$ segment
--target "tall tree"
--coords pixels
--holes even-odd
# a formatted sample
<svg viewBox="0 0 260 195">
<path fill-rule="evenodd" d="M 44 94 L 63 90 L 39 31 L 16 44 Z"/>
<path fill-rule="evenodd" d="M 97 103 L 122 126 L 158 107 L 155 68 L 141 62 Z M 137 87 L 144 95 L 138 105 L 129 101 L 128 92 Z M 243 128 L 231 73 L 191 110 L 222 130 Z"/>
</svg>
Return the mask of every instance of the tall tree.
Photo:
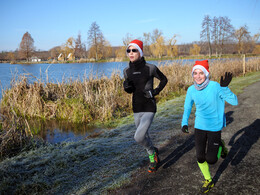
<svg viewBox="0 0 260 195">
<path fill-rule="evenodd" d="M 162 31 L 158 30 L 159 29 L 154 29 L 151 36 L 151 44 L 153 44 L 157 42 L 158 40 L 162 35 L 163 34 Z"/>
<path fill-rule="evenodd" d="M 219 22 L 220 28 L 219 28 L 220 30 L 219 37 L 220 43 L 219 41 L 220 49 L 220 54 L 222 55 L 224 48 L 226 43 L 230 41 L 234 33 L 234 28 L 231 23 L 231 21 L 228 17 L 224 16 L 226 17 L 221 17 L 219 18 L 220 24 Z"/>
<path fill-rule="evenodd" d="M 102 49 L 104 38 L 103 34 L 100 29 L 99 25 L 95 22 L 93 22 L 88 32 L 88 41 L 90 48 L 91 52 L 89 53 L 92 54 L 94 53 L 96 61 L 97 60 L 98 60 L 100 56 L 101 52 L 102 54 Z"/>
<path fill-rule="evenodd" d="M 212 21 L 211 36 L 216 54 L 216 57 L 218 54 L 222 55 L 225 44 L 229 41 L 230 41 L 233 35 L 234 31 L 234 27 L 231 25 L 230 20 L 228 17 L 214 17 Z"/>
<path fill-rule="evenodd" d="M 73 37 L 72 37 L 68 38 L 68 39 L 64 45 L 62 45 L 61 51 L 63 54 L 64 61 L 65 59 L 66 61 L 70 53 L 72 54 L 70 55 L 74 56 L 75 52 L 75 41 Z"/>
<path fill-rule="evenodd" d="M 34 50 L 35 52 L 34 41 L 32 37 L 31 37 L 30 33 L 27 32 L 23 35 L 22 40 L 19 47 L 19 54 L 21 58 L 26 58 L 27 61 L 29 61 L 29 59 L 33 54 Z"/>
<path fill-rule="evenodd" d="M 126 48 L 127 47 L 129 43 L 133 40 L 132 35 L 129 33 L 127 33 L 125 37 L 123 39 L 123 44 Z"/>
<path fill-rule="evenodd" d="M 151 43 L 151 33 L 150 32 L 148 33 L 143 33 L 143 45 L 145 53 L 149 56 L 151 55 L 150 47 Z"/>
<path fill-rule="evenodd" d="M 219 45 L 220 39 L 219 35 L 220 37 L 220 21 L 218 17 L 214 17 L 212 21 L 211 37 L 213 44 L 213 49 L 215 49 L 216 56 L 218 55 Z"/>
<path fill-rule="evenodd" d="M 156 42 L 150 45 L 151 51 L 154 57 L 155 56 L 159 58 L 161 58 L 165 50 L 165 43 L 164 38 L 165 37 L 161 36 L 157 38 Z"/>
<path fill-rule="evenodd" d="M 106 40 L 104 40 L 102 48 L 102 55 L 104 59 L 105 57 L 105 59 L 110 57 L 112 54 L 112 47 L 110 43 Z"/>
<path fill-rule="evenodd" d="M 168 40 L 167 53 L 167 55 L 171 57 L 179 55 L 178 54 L 178 48 L 176 44 L 177 40 L 177 38 L 176 40 L 177 35 L 174 35 L 173 37 Z"/>
<path fill-rule="evenodd" d="M 202 30 L 200 36 L 202 40 L 206 41 L 208 45 L 209 55 L 210 57 L 212 54 L 211 39 L 211 31 L 212 21 L 209 15 L 205 15 L 202 23 Z"/>
<path fill-rule="evenodd" d="M 123 46 L 119 47 L 116 51 L 115 53 L 117 58 L 121 58 L 122 59 L 126 57 L 126 49 L 128 45 L 133 39 L 131 34 L 127 33 L 125 37 L 122 39 L 123 43 Z"/>
<path fill-rule="evenodd" d="M 163 34 L 160 30 L 156 29 L 155 28 L 151 34 L 150 39 L 150 43 L 149 50 L 153 56 L 161 58 L 163 54 L 165 48 L 165 44 L 164 37 L 161 35 Z"/>
<path fill-rule="evenodd" d="M 247 25 L 241 27 L 237 30 L 236 30 L 234 35 L 237 41 L 237 50 L 239 54 L 244 53 L 246 53 L 247 49 L 247 44 L 249 43 L 250 39 L 250 31 L 249 33 L 248 29 Z"/>
<path fill-rule="evenodd" d="M 75 57 L 77 58 L 81 58 L 85 57 L 86 47 L 84 43 L 82 43 L 81 39 L 81 35 L 79 32 L 77 39 L 75 41 Z"/>
<path fill-rule="evenodd" d="M 57 47 L 52 48 L 50 51 L 51 58 L 57 60 L 58 57 L 61 52 L 61 47 L 57 46 Z"/>
</svg>

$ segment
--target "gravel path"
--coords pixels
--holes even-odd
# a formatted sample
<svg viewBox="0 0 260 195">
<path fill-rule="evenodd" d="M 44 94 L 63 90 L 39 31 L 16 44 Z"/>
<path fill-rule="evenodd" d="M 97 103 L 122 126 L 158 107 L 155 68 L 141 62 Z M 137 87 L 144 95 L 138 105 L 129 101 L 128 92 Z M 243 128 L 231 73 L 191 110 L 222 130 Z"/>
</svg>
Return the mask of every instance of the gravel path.
<svg viewBox="0 0 260 195">
<path fill-rule="evenodd" d="M 243 93 L 238 96 L 239 106 L 226 105 L 227 127 L 222 132 L 222 137 L 225 141 L 226 145 L 230 151 L 228 155 L 225 159 L 221 159 L 214 165 L 210 165 L 210 170 L 215 182 L 215 187 L 207 194 L 217 194 L 221 195 L 226 194 L 246 194 L 251 195 L 256 194 L 260 194 L 260 142 L 259 138 L 260 132 L 260 83 L 259 81 L 245 88 Z M 177 195 L 182 194 L 198 194 L 200 188 L 202 184 L 203 178 L 196 162 L 193 131 L 190 135 L 181 134 L 172 138 L 169 144 L 160 149 L 160 153 L 161 163 L 160 167 L 156 173 L 152 174 L 147 173 L 147 166 L 142 167 L 139 172 L 133 175 L 131 184 L 124 187 L 116 191 L 112 191 L 111 194 L 164 194 L 173 194 Z"/>
</svg>

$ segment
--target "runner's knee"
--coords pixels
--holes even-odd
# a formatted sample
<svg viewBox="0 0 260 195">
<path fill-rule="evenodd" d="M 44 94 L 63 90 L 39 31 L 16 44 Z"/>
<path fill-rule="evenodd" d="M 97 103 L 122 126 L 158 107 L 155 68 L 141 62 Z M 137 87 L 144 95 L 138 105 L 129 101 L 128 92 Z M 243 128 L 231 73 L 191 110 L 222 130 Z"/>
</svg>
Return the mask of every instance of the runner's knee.
<svg viewBox="0 0 260 195">
<path fill-rule="evenodd" d="M 141 134 L 136 133 L 134 136 L 135 141 L 138 143 L 142 143 L 145 138 L 146 137 L 139 135 Z"/>
<path fill-rule="evenodd" d="M 208 163 L 209 164 L 215 164 L 217 161 L 218 160 L 217 155 L 213 156 L 206 156 L 206 160 Z"/>
<path fill-rule="evenodd" d="M 206 161 L 205 156 L 206 155 L 198 155 L 197 153 L 197 161 L 200 163 L 204 163 Z"/>
</svg>

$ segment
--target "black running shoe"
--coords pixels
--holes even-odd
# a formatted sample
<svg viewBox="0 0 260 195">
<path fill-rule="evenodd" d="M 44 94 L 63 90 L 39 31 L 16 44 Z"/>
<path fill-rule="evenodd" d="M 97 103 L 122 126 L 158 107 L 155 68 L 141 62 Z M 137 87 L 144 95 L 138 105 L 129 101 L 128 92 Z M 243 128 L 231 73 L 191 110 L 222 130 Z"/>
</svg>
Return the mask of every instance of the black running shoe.
<svg viewBox="0 0 260 195">
<path fill-rule="evenodd" d="M 158 166 L 160 162 L 159 156 L 158 158 L 159 153 L 157 148 L 154 148 L 154 153 L 151 155 L 149 155 L 150 164 L 148 168 L 148 172 L 153 173 L 151 172 L 156 172 L 158 168 Z"/>
</svg>

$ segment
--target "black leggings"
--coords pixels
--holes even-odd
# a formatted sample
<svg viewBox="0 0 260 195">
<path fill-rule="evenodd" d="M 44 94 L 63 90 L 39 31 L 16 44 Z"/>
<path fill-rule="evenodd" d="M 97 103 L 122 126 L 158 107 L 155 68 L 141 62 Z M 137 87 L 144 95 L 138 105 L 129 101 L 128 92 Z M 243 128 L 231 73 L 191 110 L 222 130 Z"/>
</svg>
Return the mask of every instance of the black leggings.
<svg viewBox="0 0 260 195">
<path fill-rule="evenodd" d="M 221 141 L 221 131 L 214 132 L 197 129 L 195 129 L 195 142 L 197 161 L 200 163 L 204 163 L 206 160 L 209 164 L 213 164 L 217 162 L 218 158 L 217 156 L 219 148 Z"/>
</svg>

